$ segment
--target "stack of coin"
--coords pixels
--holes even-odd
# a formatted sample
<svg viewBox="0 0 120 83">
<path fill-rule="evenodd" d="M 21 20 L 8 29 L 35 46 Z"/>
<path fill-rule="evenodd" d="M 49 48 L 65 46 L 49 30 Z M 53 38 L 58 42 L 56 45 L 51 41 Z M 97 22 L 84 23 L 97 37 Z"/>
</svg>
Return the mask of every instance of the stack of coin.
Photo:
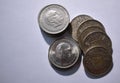
<svg viewBox="0 0 120 83">
<path fill-rule="evenodd" d="M 112 52 L 113 52 L 112 48 L 112 44 L 111 40 L 107 34 L 103 25 L 98 21 L 94 19 L 90 16 L 86 15 L 79 15 L 74 18 L 71 23 L 72 34 L 72 38 L 74 39 L 66 38 L 64 38 L 57 40 L 51 45 L 49 49 L 48 56 L 50 63 L 54 65 L 56 67 L 64 69 L 72 67 L 78 60 L 79 56 L 80 58 L 81 50 L 79 49 L 81 48 L 83 52 L 84 57 L 83 60 L 83 64 L 86 72 L 93 76 L 99 77 L 104 75 L 108 73 L 111 69 L 113 64 L 112 59 Z M 53 35 L 59 34 L 66 30 L 67 26 L 69 28 L 68 26 L 70 21 L 69 13 L 68 12 L 63 6 L 56 4 L 52 4 L 43 8 L 40 12 L 38 18 L 38 22 L 41 29 L 47 33 Z M 78 47 L 80 46 L 80 48 Z M 77 41 L 74 41 L 75 40 Z"/>
<path fill-rule="evenodd" d="M 83 60 L 83 64 L 86 71 L 88 73 L 93 76 L 100 77 L 98 76 L 102 76 L 106 74 L 108 73 L 106 72 L 109 72 L 113 64 L 112 63 L 112 45 L 111 41 L 109 37 L 106 33 L 104 26 L 98 21 L 87 15 L 80 15 L 76 17 L 75 17 L 72 22 L 71 24 L 72 26 L 72 35 L 73 39 L 75 39 L 79 44 L 83 52 L 84 57 Z"/>
</svg>

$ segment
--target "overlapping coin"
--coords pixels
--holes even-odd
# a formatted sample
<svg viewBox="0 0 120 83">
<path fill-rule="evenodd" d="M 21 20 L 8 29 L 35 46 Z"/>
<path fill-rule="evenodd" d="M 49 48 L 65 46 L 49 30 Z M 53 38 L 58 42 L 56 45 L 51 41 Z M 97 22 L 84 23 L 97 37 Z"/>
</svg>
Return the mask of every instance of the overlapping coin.
<svg viewBox="0 0 120 83">
<path fill-rule="evenodd" d="M 81 51 L 78 45 L 73 39 L 68 38 L 65 38 L 57 40 L 50 46 L 48 55 L 50 63 L 59 68 L 65 69 L 66 68 L 72 67 L 77 61 L 81 53 Z"/>
<path fill-rule="evenodd" d="M 105 32 L 105 29 L 103 25 L 101 25 L 103 24 L 98 21 L 94 19 L 90 19 L 85 21 L 79 26 L 79 29 L 77 31 L 77 38 L 79 38 L 79 35 L 80 37 L 82 32 L 90 27 L 94 27 L 94 26 L 99 28 Z"/>
<path fill-rule="evenodd" d="M 72 38 L 77 41 L 78 41 L 77 36 L 77 30 L 78 30 L 80 25 L 84 22 L 93 18 L 87 15 L 79 15 L 77 16 L 73 19 L 71 23 L 72 31 Z"/>
<path fill-rule="evenodd" d="M 73 30 L 77 30 L 75 31 L 77 32 L 71 35 L 74 35 L 75 34 L 78 42 L 83 52 L 84 57 L 83 60 L 83 64 L 86 71 L 90 74 L 94 76 L 99 77 L 104 75 L 108 73 L 106 72 L 109 72 L 112 66 L 112 52 L 113 52 L 112 48 L 112 44 L 111 40 L 107 34 L 105 29 L 102 23 L 94 19 L 88 19 L 81 23 L 81 20 L 80 23 L 82 24 L 78 24 L 79 22 L 79 20 L 77 21 L 76 26 L 72 26 L 72 28 L 78 28 Z M 73 24 L 75 24 L 74 22 Z"/>
<path fill-rule="evenodd" d="M 111 69 L 113 64 L 112 55 L 113 50 L 112 49 L 112 42 L 110 38 L 107 34 L 105 28 L 102 23 L 97 20 L 93 19 L 91 16 L 87 15 L 78 15 L 72 20 L 71 24 L 72 34 L 71 34 L 73 39 L 69 38 L 62 38 L 55 41 L 51 45 L 49 49 L 48 56 L 49 60 L 51 64 L 58 68 L 64 69 L 72 67 L 78 60 L 78 58 L 81 58 L 81 50 L 79 49 L 81 48 L 83 52 L 83 63 L 85 71 L 86 71 L 91 75 L 97 77 L 103 76 L 104 75 L 108 73 Z M 68 27 L 70 20 L 70 19 L 69 15 L 67 11 L 63 6 L 56 4 L 52 4 L 43 8 L 40 12 L 38 17 L 38 21 L 40 28 L 44 31 L 49 34 L 58 34 L 62 32 Z M 78 47 L 80 46 L 80 48 Z"/>
<path fill-rule="evenodd" d="M 67 11 L 63 6 L 56 4 L 53 4 L 49 5 L 43 8 L 40 12 L 38 18 L 38 22 L 41 29 L 47 33 L 52 34 L 57 34 L 63 32 L 67 27 L 70 21 L 70 19 L 69 15 Z"/>
</svg>

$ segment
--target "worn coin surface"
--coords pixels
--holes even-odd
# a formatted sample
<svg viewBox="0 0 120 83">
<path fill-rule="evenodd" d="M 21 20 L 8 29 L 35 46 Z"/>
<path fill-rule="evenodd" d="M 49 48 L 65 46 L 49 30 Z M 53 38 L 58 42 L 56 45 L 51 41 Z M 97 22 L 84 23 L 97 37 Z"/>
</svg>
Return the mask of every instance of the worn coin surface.
<svg viewBox="0 0 120 83">
<path fill-rule="evenodd" d="M 57 40 L 50 46 L 48 56 L 50 63 L 59 68 L 68 68 L 74 65 L 77 61 L 81 53 L 81 51 L 78 45 L 73 39 L 64 38 L 62 39 Z"/>
<path fill-rule="evenodd" d="M 57 34 L 63 32 L 67 27 L 70 21 L 70 19 L 69 15 L 67 11 L 63 6 L 55 4 L 50 4 L 52 5 L 49 5 L 43 8 L 40 12 L 38 18 L 38 22 L 41 29 L 46 32 L 50 34 Z"/>
<path fill-rule="evenodd" d="M 101 25 L 103 24 L 98 21 L 93 19 L 89 19 L 91 20 L 88 20 L 84 22 L 80 25 L 78 30 L 77 31 L 77 37 L 79 37 L 83 31 L 89 27 L 96 26 L 97 26 L 105 31 L 105 29 L 103 25 Z"/>
<path fill-rule="evenodd" d="M 81 47 L 84 53 L 86 53 L 86 51 L 89 47 L 93 46 L 98 45 L 104 46 L 107 50 L 109 50 L 110 53 L 112 53 L 111 49 L 112 47 L 112 43 L 110 39 L 105 33 L 98 31 L 94 31 L 88 34 L 84 37 L 82 42 L 81 43 Z"/>
<path fill-rule="evenodd" d="M 113 64 L 112 60 L 112 56 L 109 54 L 107 50 L 101 47 L 94 47 L 90 49 L 84 57 L 83 60 L 83 64 L 86 71 L 88 73 L 93 76 L 99 77 L 100 76 L 107 74 L 111 69 Z"/>
<path fill-rule="evenodd" d="M 102 29 L 100 28 L 102 27 L 95 26 L 91 26 L 87 28 L 80 34 L 82 35 L 78 35 L 78 41 L 81 42 L 82 42 L 82 41 L 86 35 L 87 37 L 89 33 L 94 32 L 101 32 L 105 33 L 106 32 Z"/>
<path fill-rule="evenodd" d="M 72 31 L 72 38 L 77 41 L 78 41 L 77 38 L 77 31 L 80 25 L 84 22 L 88 20 L 93 19 L 93 18 L 87 15 L 79 15 L 77 16 L 73 19 L 71 23 Z"/>
</svg>

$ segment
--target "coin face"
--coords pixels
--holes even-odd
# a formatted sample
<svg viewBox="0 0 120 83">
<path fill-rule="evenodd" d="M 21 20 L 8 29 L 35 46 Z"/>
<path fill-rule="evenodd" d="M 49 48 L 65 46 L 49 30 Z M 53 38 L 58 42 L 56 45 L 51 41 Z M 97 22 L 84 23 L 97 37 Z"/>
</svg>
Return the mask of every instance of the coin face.
<svg viewBox="0 0 120 83">
<path fill-rule="evenodd" d="M 112 52 L 111 53 L 112 44 L 110 39 L 105 33 L 96 31 L 97 32 L 94 31 L 92 32 L 88 34 L 86 34 L 88 35 L 83 38 L 83 43 L 82 41 L 81 47 L 84 53 L 86 53 L 86 51 L 89 47 L 93 46 L 98 45 L 104 46 L 106 49 L 110 50 L 111 54 Z"/>
<path fill-rule="evenodd" d="M 105 33 L 105 31 L 99 27 L 97 26 L 89 26 L 91 27 L 87 27 L 81 34 L 81 35 L 76 36 L 79 38 L 77 38 L 79 42 L 82 42 L 85 36 L 87 36 L 89 33 L 94 32 L 101 32 Z M 79 35 L 79 30 L 78 33 Z"/>
<path fill-rule="evenodd" d="M 112 60 L 112 56 L 107 52 L 107 50 L 101 47 L 94 47 L 90 49 L 87 53 L 83 59 L 83 64 L 85 69 L 90 75 L 99 77 L 100 76 L 107 74 L 111 69 L 112 67 L 112 62 L 113 64 Z"/>
<path fill-rule="evenodd" d="M 72 66 L 76 63 L 78 59 L 80 54 L 81 54 L 81 52 L 78 45 L 74 40 L 66 38 L 62 38 L 64 39 L 57 40 L 50 46 L 48 56 L 50 63 L 51 63 L 55 66 L 59 68 L 68 68 Z"/>
<path fill-rule="evenodd" d="M 77 31 L 80 25 L 84 22 L 93 18 L 87 15 L 80 15 L 78 16 L 77 16 L 73 19 L 71 23 L 72 31 L 72 38 L 77 41 L 78 41 L 77 38 Z"/>
<path fill-rule="evenodd" d="M 43 8 L 39 14 L 38 19 L 39 25 L 42 30 L 50 34 L 57 34 L 65 30 L 67 27 L 70 21 L 69 15 L 66 9 L 63 7 L 59 5 L 55 4 L 50 4 L 52 5 L 49 5 Z"/>
<path fill-rule="evenodd" d="M 91 20 L 88 20 L 84 22 L 80 25 L 78 30 L 77 33 L 77 37 L 79 37 L 83 31 L 87 29 L 89 27 L 97 26 L 105 31 L 105 29 L 103 25 L 101 25 L 103 24 L 98 21 L 93 19 L 89 19 Z"/>
</svg>

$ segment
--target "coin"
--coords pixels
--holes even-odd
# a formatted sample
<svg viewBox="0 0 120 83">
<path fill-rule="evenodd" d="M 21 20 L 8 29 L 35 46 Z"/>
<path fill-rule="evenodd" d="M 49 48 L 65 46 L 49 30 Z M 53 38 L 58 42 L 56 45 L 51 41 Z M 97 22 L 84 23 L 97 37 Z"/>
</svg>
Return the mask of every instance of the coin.
<svg viewBox="0 0 120 83">
<path fill-rule="evenodd" d="M 72 31 L 72 38 L 77 41 L 78 41 L 77 38 L 77 31 L 80 25 L 84 22 L 93 18 L 87 15 L 79 15 L 77 16 L 73 19 L 71 23 Z"/>
<path fill-rule="evenodd" d="M 88 73 L 93 76 L 98 77 L 102 76 L 106 74 L 111 70 L 113 62 L 112 61 L 112 57 L 108 52 L 107 50 L 101 47 L 94 47 L 90 49 L 87 53 L 83 59 L 83 63 L 84 67 L 87 72 Z"/>
<path fill-rule="evenodd" d="M 57 34 L 63 32 L 67 27 L 70 21 L 69 15 L 67 11 L 63 6 L 56 4 L 52 4 L 50 5 L 49 5 L 43 8 L 40 12 L 38 18 L 38 22 L 41 29 L 46 32 L 50 34 Z"/>
<path fill-rule="evenodd" d="M 81 53 L 81 51 L 77 43 L 73 40 L 69 38 L 70 39 L 66 38 L 61 39 L 57 40 L 50 46 L 48 56 L 50 63 L 59 68 L 64 68 L 62 69 L 72 67 L 77 61 Z"/>
<path fill-rule="evenodd" d="M 79 42 L 83 42 L 81 41 L 83 40 L 86 35 L 87 37 L 87 33 L 88 35 L 89 33 L 98 31 L 99 33 L 99 31 L 105 33 L 105 31 L 99 27 L 97 26 L 91 26 L 87 28 L 80 34 L 82 35 L 79 35 L 77 39 L 78 39 Z M 78 32 L 78 34 L 79 34 L 79 33 Z"/>
<path fill-rule="evenodd" d="M 81 47 L 84 53 L 85 53 L 88 48 L 94 45 L 99 45 L 103 46 L 107 49 L 108 49 L 111 54 L 112 52 L 111 53 L 112 44 L 110 38 L 104 33 L 99 31 L 98 33 L 98 31 L 94 31 L 86 35 L 83 39 L 82 44 L 81 42 Z"/>
<path fill-rule="evenodd" d="M 88 20 L 84 22 L 80 25 L 78 30 L 77 33 L 77 37 L 79 37 L 83 31 L 89 27 L 96 26 L 97 26 L 104 30 L 105 32 L 105 29 L 103 25 L 101 25 L 103 24 L 98 21 L 93 19 L 89 19 L 91 20 Z"/>
</svg>

